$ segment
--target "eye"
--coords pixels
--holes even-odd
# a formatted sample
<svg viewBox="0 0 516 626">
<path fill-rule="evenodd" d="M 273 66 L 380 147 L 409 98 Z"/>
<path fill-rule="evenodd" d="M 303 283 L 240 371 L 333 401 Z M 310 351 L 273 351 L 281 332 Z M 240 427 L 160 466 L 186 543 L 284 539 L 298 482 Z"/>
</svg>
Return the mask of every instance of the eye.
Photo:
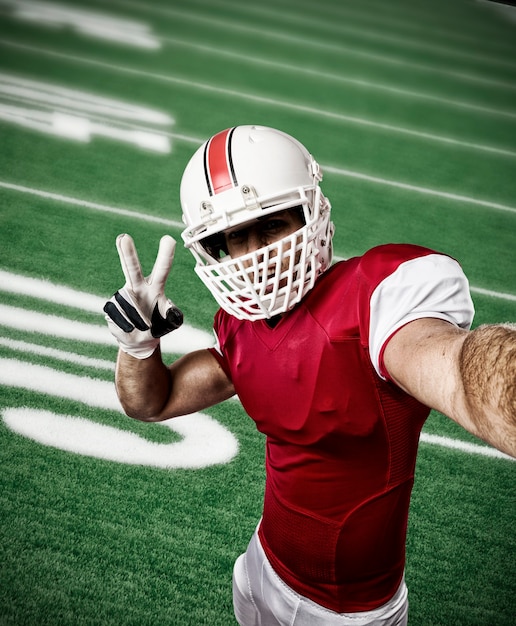
<svg viewBox="0 0 516 626">
<path fill-rule="evenodd" d="M 262 224 L 262 230 L 267 233 L 276 232 L 280 231 L 285 228 L 287 224 L 284 220 L 277 218 L 272 218 Z"/>
<path fill-rule="evenodd" d="M 225 235 L 227 241 L 235 244 L 242 243 L 247 236 L 247 229 L 240 229 L 242 230 L 238 230 L 227 233 Z"/>
</svg>

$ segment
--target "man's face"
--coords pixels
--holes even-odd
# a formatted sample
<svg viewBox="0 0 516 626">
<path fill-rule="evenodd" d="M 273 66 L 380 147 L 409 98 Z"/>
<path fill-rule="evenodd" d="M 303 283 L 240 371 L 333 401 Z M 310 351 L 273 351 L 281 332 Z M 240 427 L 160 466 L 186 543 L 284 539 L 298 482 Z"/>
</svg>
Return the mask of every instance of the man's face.
<svg viewBox="0 0 516 626">
<path fill-rule="evenodd" d="M 288 236 L 299 230 L 305 224 L 301 211 L 296 207 L 265 216 L 239 226 L 227 229 L 224 234 L 228 254 L 234 259 L 255 252 Z M 259 253 L 255 259 L 259 263 L 268 258 L 268 266 L 256 277 L 253 269 L 248 275 L 251 281 L 267 282 L 275 277 L 279 269 L 280 274 L 287 271 L 291 262 L 298 263 L 299 257 L 292 261 L 287 253 L 283 255 L 280 269 L 274 260 L 278 253 L 274 247 L 266 256 Z M 254 261 L 248 258 L 243 261 L 244 266 L 250 270 L 254 267 Z M 279 289 L 286 286 L 288 279 L 283 277 L 278 284 Z M 287 252 L 291 246 L 291 242 L 287 241 L 282 251 Z M 266 293 L 272 293 L 273 285 L 269 283 L 266 287 Z M 298 252 L 296 258 L 302 253 Z"/>
<path fill-rule="evenodd" d="M 227 229 L 224 233 L 225 240 L 228 253 L 233 258 L 239 257 L 269 245 L 291 234 L 303 226 L 303 220 L 297 209 L 288 209 L 255 220 L 242 225 Z"/>
</svg>

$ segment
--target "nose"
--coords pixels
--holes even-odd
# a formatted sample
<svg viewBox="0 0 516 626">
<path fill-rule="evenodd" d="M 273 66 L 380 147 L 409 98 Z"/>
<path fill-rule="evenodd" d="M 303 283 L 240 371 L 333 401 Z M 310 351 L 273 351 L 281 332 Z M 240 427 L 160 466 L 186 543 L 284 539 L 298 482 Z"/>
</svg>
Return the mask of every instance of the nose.
<svg viewBox="0 0 516 626">
<path fill-rule="evenodd" d="M 263 247 L 266 243 L 259 227 L 250 227 L 247 232 L 246 242 L 246 249 L 244 254 L 248 254 L 256 251 Z M 248 269 L 253 266 L 253 261 L 248 259 L 249 260 L 244 261 L 244 267 Z M 254 281 L 254 274 L 250 276 L 250 279 Z"/>
<path fill-rule="evenodd" d="M 247 240 L 247 253 L 253 252 L 259 249 L 264 246 L 263 238 L 259 229 L 255 227 L 251 227 L 253 228 L 249 228 Z"/>
</svg>

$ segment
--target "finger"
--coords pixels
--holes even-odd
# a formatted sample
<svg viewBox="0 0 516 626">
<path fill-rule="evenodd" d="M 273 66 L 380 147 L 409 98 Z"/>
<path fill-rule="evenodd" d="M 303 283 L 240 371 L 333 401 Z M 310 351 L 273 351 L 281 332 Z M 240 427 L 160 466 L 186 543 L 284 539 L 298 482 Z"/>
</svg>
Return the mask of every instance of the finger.
<svg viewBox="0 0 516 626">
<path fill-rule="evenodd" d="M 106 314 L 106 319 L 110 319 L 114 323 L 122 330 L 127 333 L 134 331 L 134 326 L 121 314 L 119 310 L 116 306 L 112 301 L 107 301 L 103 309 Z"/>
<path fill-rule="evenodd" d="M 153 269 L 148 279 L 148 283 L 163 288 L 167 279 L 174 258 L 176 242 L 170 235 L 166 235 L 161 238 L 158 252 Z"/>
<path fill-rule="evenodd" d="M 116 240 L 116 244 L 122 268 L 126 281 L 127 285 L 133 289 L 141 284 L 144 280 L 140 263 L 133 239 L 129 234 L 120 234 Z"/>
<path fill-rule="evenodd" d="M 174 305 L 167 311 L 166 318 L 168 324 L 171 329 L 174 330 L 178 328 L 183 324 L 184 318 L 182 311 Z"/>
<path fill-rule="evenodd" d="M 126 299 L 117 291 L 114 295 L 114 297 L 121 309 L 127 316 L 130 322 L 139 330 L 144 331 L 149 329 L 149 327 L 141 316 L 138 310 Z"/>
<path fill-rule="evenodd" d="M 183 315 L 182 311 L 169 301 L 171 306 L 167 311 L 165 317 L 160 313 L 159 308 L 157 303 L 154 309 L 151 320 L 151 335 L 156 338 L 161 337 L 170 332 L 180 327 L 183 322 Z"/>
</svg>

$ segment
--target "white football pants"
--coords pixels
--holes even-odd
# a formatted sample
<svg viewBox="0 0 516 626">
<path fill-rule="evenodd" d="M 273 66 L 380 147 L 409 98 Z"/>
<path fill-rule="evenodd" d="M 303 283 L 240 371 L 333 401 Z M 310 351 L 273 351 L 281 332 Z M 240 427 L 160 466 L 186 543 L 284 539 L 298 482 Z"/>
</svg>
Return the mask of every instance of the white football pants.
<svg viewBox="0 0 516 626">
<path fill-rule="evenodd" d="M 407 589 L 404 579 L 398 590 L 391 600 L 377 609 L 364 612 L 341 614 L 329 610 L 298 594 L 283 582 L 274 571 L 266 557 L 256 531 L 245 553 L 239 556 L 235 563 L 233 575 L 233 599 L 235 615 L 240 626 L 406 626 L 408 622 L 408 608 Z"/>
</svg>

